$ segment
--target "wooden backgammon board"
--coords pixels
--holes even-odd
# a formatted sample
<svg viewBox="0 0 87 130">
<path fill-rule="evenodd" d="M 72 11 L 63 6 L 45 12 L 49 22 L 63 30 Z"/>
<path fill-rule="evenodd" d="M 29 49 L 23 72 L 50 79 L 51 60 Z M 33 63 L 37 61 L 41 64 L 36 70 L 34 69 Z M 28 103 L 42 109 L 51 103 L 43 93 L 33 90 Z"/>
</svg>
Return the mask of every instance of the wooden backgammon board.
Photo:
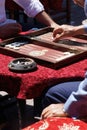
<svg viewBox="0 0 87 130">
<path fill-rule="evenodd" d="M 66 65 L 77 61 L 82 58 L 85 58 L 87 54 L 87 35 L 81 35 L 73 37 L 70 37 L 66 39 L 63 39 L 59 41 L 56 43 L 52 41 L 52 33 L 53 29 L 49 27 L 46 27 L 31 33 L 32 34 L 23 35 L 5 40 L 4 41 L 0 43 L 0 52 L 7 54 L 5 55 L 10 55 L 16 57 L 29 57 L 34 59 L 40 64 L 48 65 L 48 64 L 54 68 L 59 68 Z"/>
</svg>

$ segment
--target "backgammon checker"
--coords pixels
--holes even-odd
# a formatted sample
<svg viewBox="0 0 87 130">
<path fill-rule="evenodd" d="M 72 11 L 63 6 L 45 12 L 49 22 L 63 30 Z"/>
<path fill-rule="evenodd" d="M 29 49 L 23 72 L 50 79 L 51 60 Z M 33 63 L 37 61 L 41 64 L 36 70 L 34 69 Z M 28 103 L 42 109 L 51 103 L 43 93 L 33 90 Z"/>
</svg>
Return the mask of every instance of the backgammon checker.
<svg viewBox="0 0 87 130">
<path fill-rule="evenodd" d="M 5 55 L 10 55 L 16 57 L 20 57 L 18 56 L 24 57 L 28 57 L 34 59 L 38 64 L 45 65 L 48 67 L 51 67 L 55 69 L 62 67 L 63 67 L 68 64 L 70 64 L 79 60 L 86 57 L 87 53 L 87 35 L 81 35 L 73 37 L 68 37 L 67 39 L 63 39 L 59 41 L 56 43 L 52 41 L 52 36 L 53 28 L 47 27 L 39 30 L 35 31 L 30 34 L 19 36 L 14 38 L 8 39 L 4 41 L 0 44 L 0 52 L 7 54 Z"/>
<path fill-rule="evenodd" d="M 36 69 L 37 68 L 37 64 L 36 63 L 33 59 L 29 58 L 25 58 L 21 57 L 22 58 L 16 58 L 9 63 L 8 66 L 11 71 L 20 72 L 28 72 Z"/>
</svg>

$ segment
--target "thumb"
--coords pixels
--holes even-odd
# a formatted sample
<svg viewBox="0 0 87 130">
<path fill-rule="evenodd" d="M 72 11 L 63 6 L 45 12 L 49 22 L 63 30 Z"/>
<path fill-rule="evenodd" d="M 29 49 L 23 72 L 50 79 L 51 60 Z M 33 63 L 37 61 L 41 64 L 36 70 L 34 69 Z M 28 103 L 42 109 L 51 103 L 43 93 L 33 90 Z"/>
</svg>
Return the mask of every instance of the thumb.
<svg viewBox="0 0 87 130">
<path fill-rule="evenodd" d="M 55 35 L 57 36 L 55 37 L 54 37 L 53 41 L 56 42 L 57 42 L 64 37 L 64 32 L 60 34 Z"/>
<path fill-rule="evenodd" d="M 57 34 L 61 34 L 63 31 L 63 29 L 61 28 L 57 28 L 59 29 L 54 29 L 53 32 L 53 37 L 55 38 Z"/>
</svg>

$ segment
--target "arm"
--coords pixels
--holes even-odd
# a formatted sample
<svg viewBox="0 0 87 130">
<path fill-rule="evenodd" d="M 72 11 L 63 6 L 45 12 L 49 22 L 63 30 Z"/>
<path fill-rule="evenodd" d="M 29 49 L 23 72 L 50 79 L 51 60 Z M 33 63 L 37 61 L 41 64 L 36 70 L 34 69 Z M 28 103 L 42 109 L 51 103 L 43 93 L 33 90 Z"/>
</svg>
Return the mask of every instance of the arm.
<svg viewBox="0 0 87 130">
<path fill-rule="evenodd" d="M 44 118 L 52 117 L 56 116 L 54 117 L 64 117 L 68 116 L 73 117 L 81 118 L 85 116 L 87 116 L 87 74 L 86 72 L 86 76 L 85 80 L 83 80 L 80 84 L 78 88 L 78 91 L 76 92 L 72 92 L 72 93 L 69 97 L 65 103 L 66 104 L 62 103 L 52 104 L 45 108 L 42 112 L 41 116 L 44 120 Z"/>
<path fill-rule="evenodd" d="M 85 80 L 84 80 L 80 83 L 79 88 L 77 92 L 72 92 L 72 93 L 66 102 L 64 106 L 64 110 L 71 116 L 74 117 L 78 117 L 76 118 L 87 116 L 87 74 L 86 72 L 86 76 Z"/>
<path fill-rule="evenodd" d="M 52 41 L 56 41 L 55 42 L 62 38 L 75 36 L 76 35 L 83 34 L 87 33 L 87 25 L 73 26 L 65 25 L 63 25 L 59 27 L 54 29 L 53 34 L 54 40 Z M 86 8 L 87 4 L 86 5 L 87 1 L 83 0 L 73 0 L 75 4 L 77 4 L 82 7 L 84 7 L 85 14 L 87 14 L 87 8 L 86 10 L 87 6 Z"/>
<path fill-rule="evenodd" d="M 84 7 L 84 4 L 85 0 L 73 0 L 75 4 L 80 5 L 78 6 Z"/>
<path fill-rule="evenodd" d="M 34 18 L 37 14 L 43 11 L 44 11 L 44 6 L 38 1 L 40 0 L 12 0 L 15 2 L 24 9 L 24 12 L 28 15 L 26 16 L 33 17 Z"/>
<path fill-rule="evenodd" d="M 42 23 L 48 26 L 54 27 L 58 26 L 50 17 L 46 12 L 45 13 L 44 7 L 39 0 L 25 0 L 27 1 L 23 0 L 14 0 L 15 2 L 21 6 L 24 10 L 24 11 L 27 15 L 27 16 L 35 18 Z"/>
<path fill-rule="evenodd" d="M 83 34 L 87 33 L 87 25 L 74 26 L 66 25 L 62 25 L 58 28 L 54 29 L 53 33 L 54 41 L 58 41 L 59 39 L 67 37 L 71 37 L 77 35 Z"/>
<path fill-rule="evenodd" d="M 45 11 L 44 11 L 40 12 L 40 13 L 36 15 L 36 17 L 35 18 L 39 21 L 44 23 L 42 24 L 48 25 L 46 26 L 50 26 L 54 28 L 59 27 L 59 25 L 55 23 Z"/>
</svg>

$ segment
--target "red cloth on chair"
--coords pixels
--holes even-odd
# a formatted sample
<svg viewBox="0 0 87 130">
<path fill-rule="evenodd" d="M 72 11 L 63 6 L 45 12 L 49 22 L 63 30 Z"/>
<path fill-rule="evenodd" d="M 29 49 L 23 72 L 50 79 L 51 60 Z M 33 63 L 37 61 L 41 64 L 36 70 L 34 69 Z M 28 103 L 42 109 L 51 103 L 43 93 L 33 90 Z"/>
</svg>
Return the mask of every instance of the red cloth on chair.
<svg viewBox="0 0 87 130">
<path fill-rule="evenodd" d="M 87 128 L 87 124 L 82 121 L 78 120 L 76 120 L 69 118 L 64 118 L 52 117 L 54 118 L 50 118 L 43 120 L 40 121 L 35 123 L 34 124 L 27 127 L 21 130 L 86 130 Z"/>
</svg>

